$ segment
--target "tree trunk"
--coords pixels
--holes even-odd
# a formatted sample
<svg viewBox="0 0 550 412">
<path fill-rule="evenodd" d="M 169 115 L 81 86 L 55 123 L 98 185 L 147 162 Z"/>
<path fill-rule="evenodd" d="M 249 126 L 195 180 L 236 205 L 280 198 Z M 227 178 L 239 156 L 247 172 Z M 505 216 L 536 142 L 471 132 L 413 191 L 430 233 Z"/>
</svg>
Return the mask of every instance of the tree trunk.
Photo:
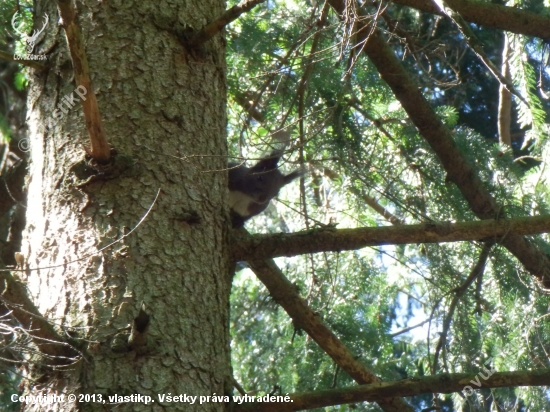
<svg viewBox="0 0 550 412">
<path fill-rule="evenodd" d="M 201 396 L 224 395 L 230 388 L 228 307 L 231 278 L 227 242 L 226 175 L 225 116 L 226 98 L 224 41 L 219 35 L 195 53 L 188 53 L 170 27 L 199 29 L 224 11 L 224 1 L 158 2 L 152 0 L 101 2 L 87 0 L 76 3 L 78 20 L 106 135 L 116 154 L 108 167 L 85 160 L 84 146 L 90 146 L 64 30 L 57 22 L 59 13 L 49 1 L 36 1 L 36 22 L 47 12 L 51 18 L 37 52 L 47 54 L 50 67 L 45 73 L 31 73 L 28 102 L 31 154 L 27 217 L 23 250 L 27 271 L 23 277 L 37 308 L 78 351 L 69 367 L 63 359 L 35 358 L 25 372 L 25 395 L 65 395 L 65 402 L 54 405 L 61 410 L 135 411 L 148 410 L 225 410 L 224 402 L 162 403 L 160 394 Z M 144 404 L 142 398 L 108 398 L 114 395 L 127 396 L 140 394 L 150 396 L 155 403 Z M 49 410 L 52 405 L 27 404 L 22 410 Z M 77 103 L 71 107 L 63 101 L 71 94 Z M 76 402 L 66 401 L 69 394 L 77 394 Z M 59 121 L 54 125 L 51 118 L 54 111 Z M 58 364 L 55 370 L 45 365 Z"/>
</svg>

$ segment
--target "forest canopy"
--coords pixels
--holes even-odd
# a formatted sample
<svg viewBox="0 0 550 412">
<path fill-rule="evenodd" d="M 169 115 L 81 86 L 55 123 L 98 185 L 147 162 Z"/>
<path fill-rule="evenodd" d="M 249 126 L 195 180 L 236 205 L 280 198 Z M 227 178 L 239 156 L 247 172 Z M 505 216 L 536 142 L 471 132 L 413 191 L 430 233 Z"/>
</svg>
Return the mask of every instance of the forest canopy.
<svg viewBox="0 0 550 412">
<path fill-rule="evenodd" d="M 290 127 L 296 139 L 287 163 L 306 163 L 310 172 L 299 192 L 289 187 L 273 209 L 253 222 L 256 232 L 297 231 L 334 223 L 338 229 L 436 222 L 461 222 L 548 214 L 548 131 L 549 49 L 545 34 L 517 32 L 510 14 L 499 28 L 487 23 L 494 3 L 446 2 L 449 8 L 487 6 L 478 10 L 477 21 L 445 17 L 432 2 L 345 3 L 345 9 L 338 9 L 338 2 L 284 2 L 269 2 L 244 15 L 228 28 L 229 150 L 236 155 L 253 157 L 265 144 L 265 127 Z M 483 372 L 485 365 L 501 371 L 547 368 L 548 298 L 536 279 L 497 239 L 472 242 L 432 243 L 372 247 L 351 252 L 328 252 L 304 255 L 279 264 L 312 308 L 346 344 L 377 376 L 389 381 L 438 373 Z M 266 392 L 280 388 L 283 393 L 341 387 L 352 382 L 272 301 L 267 291 L 246 270 L 238 273 L 232 296 L 233 355 L 236 378 Z M 434 404 L 445 410 L 545 410 L 550 408 L 545 388 L 486 389 L 469 396 L 442 395 L 436 400 L 427 394 L 409 399 L 417 411 Z M 498 208 L 488 213 L 476 201 L 469 175 L 459 187 L 461 161 L 469 167 Z M 403 68 L 394 82 L 410 83 L 422 96 L 414 96 L 384 81 L 395 74 L 377 54 L 391 53 Z M 548 9 L 533 3 L 513 3 L 523 11 L 548 17 Z M 460 159 L 445 150 L 433 150 L 438 140 L 452 140 Z M 548 253 L 548 236 L 541 235 L 528 240 L 543 254 Z M 448 134 L 426 137 L 434 115 Z M 387 50 L 368 50 L 379 32 Z M 418 98 L 425 98 L 434 114 L 419 113 Z M 487 62 L 498 69 L 494 74 Z M 370 411 L 371 406 L 355 406 Z"/>
</svg>

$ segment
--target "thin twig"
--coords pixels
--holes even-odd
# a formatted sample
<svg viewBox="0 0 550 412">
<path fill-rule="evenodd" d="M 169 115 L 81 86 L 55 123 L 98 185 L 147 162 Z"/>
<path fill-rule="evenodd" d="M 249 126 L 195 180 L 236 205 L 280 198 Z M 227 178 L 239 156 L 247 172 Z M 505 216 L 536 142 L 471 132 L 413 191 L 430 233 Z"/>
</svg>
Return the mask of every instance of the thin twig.
<svg viewBox="0 0 550 412">
<path fill-rule="evenodd" d="M 511 81 L 501 74 L 497 67 L 493 63 L 486 54 L 481 43 L 467 23 L 464 19 L 454 8 L 450 6 L 449 1 L 441 0 L 433 0 L 438 6 L 456 26 L 464 37 L 468 45 L 485 65 L 494 77 L 498 80 L 502 87 L 505 87 L 508 91 L 516 96 L 529 108 L 529 104 L 514 87 Z"/>
<path fill-rule="evenodd" d="M 409 327 L 407 327 L 397 332 L 390 334 L 389 336 L 392 338 L 396 337 L 402 334 L 404 334 L 410 332 L 410 331 L 422 326 L 427 323 L 430 322 L 431 319 L 426 319 L 420 323 Z"/>
<path fill-rule="evenodd" d="M 454 313 L 459 301 L 469 287 L 474 281 L 477 278 L 483 273 L 491 249 L 494 244 L 491 240 L 484 243 L 484 244 L 477 262 L 470 274 L 462 284 L 450 291 L 450 292 L 455 294 L 449 306 L 448 312 L 444 320 L 441 334 L 434 355 L 434 361 L 432 367 L 432 375 L 437 373 L 439 355 L 446 342 L 447 336 Z"/>
<path fill-rule="evenodd" d="M 44 267 L 31 268 L 17 269 L 0 269 L 0 272 L 25 272 L 29 271 L 49 269 L 61 267 L 80 261 L 87 259 L 98 254 L 120 242 L 134 232 L 144 221 L 150 213 L 152 209 L 156 203 L 162 189 L 158 189 L 155 199 L 151 205 L 148 210 L 136 225 L 130 231 L 114 241 L 107 245 L 101 248 L 96 252 L 88 254 L 82 257 L 62 264 Z"/>
</svg>

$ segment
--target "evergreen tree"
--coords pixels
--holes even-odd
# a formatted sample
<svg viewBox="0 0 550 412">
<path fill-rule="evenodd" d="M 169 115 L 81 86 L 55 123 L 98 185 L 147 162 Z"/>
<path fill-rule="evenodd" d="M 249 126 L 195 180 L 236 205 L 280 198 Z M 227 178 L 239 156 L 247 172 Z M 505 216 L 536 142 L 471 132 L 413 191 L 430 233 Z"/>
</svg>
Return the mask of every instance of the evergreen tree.
<svg viewBox="0 0 550 412">
<path fill-rule="evenodd" d="M 6 2 L 0 8 L 3 29 L 1 118 L 0 127 L 5 142 L 0 151 L 0 223 L 2 271 L 0 403 L 15 410 L 11 395 L 76 394 L 86 402 L 58 404 L 59 410 L 315 410 L 454 411 L 550 410 L 544 385 L 550 385 L 547 353 L 550 274 L 548 199 L 548 70 L 549 9 L 529 1 L 507 6 L 479 2 L 400 0 L 387 4 L 331 0 L 327 2 L 255 1 L 231 4 L 225 13 L 220 1 L 187 4 L 59 2 Z M 252 165 L 278 146 L 272 135 L 281 128 L 292 135 L 279 164 L 284 172 L 303 168 L 308 174 L 284 187 L 270 206 L 240 229 L 231 228 L 227 202 L 227 159 Z M 171 403 L 158 397 L 165 394 L 222 397 L 217 401 Z M 293 403 L 240 402 L 230 396 L 292 396 Z M 134 394 L 153 397 L 155 404 L 113 397 Z M 8 60 L 26 53 L 47 56 L 47 60 Z M 42 29 L 31 53 L 27 34 Z M 23 410 L 48 410 L 29 403 Z"/>
</svg>

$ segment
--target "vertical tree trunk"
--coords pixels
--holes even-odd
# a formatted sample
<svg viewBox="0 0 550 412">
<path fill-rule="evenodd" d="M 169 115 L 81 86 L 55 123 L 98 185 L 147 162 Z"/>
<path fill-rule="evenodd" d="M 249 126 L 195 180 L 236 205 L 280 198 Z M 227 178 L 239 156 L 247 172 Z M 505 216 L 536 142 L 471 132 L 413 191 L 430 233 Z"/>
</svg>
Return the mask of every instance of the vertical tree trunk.
<svg viewBox="0 0 550 412">
<path fill-rule="evenodd" d="M 117 153 L 111 166 L 92 166 L 83 159 L 88 138 L 63 28 L 57 25 L 58 12 L 50 1 L 36 1 L 36 20 L 47 13 L 51 16 L 45 40 L 37 46 L 38 52 L 48 54 L 49 70 L 31 75 L 28 101 L 31 157 L 26 233 L 23 250 L 28 270 L 24 279 L 38 309 L 80 352 L 73 364 L 52 369 L 43 365 L 61 363 L 57 359 L 38 358 L 42 366 L 28 367 L 25 395 L 76 393 L 77 402 L 57 404 L 60 410 L 111 410 L 109 395 L 150 395 L 155 402 L 147 405 L 133 401 L 116 406 L 119 411 L 161 410 L 224 410 L 224 403 L 161 403 L 159 394 L 203 396 L 224 394 L 230 374 L 228 311 L 230 284 L 228 259 L 226 193 L 225 155 L 226 99 L 224 41 L 219 35 L 198 52 L 189 55 L 174 33 L 159 27 L 175 27 L 199 29 L 224 11 L 223 0 L 159 3 L 153 0 L 100 2 L 87 0 L 77 2 L 77 18 L 80 25 L 107 138 Z M 96 394 L 95 402 L 78 402 L 78 394 Z M 63 104 L 63 97 L 72 95 L 78 103 L 71 108 Z M 56 109 L 60 120 L 49 128 L 44 127 Z M 48 406 L 27 404 L 24 410 L 48 410 Z M 134 232 L 108 248 L 102 249 L 131 231 L 143 219 Z"/>
</svg>

